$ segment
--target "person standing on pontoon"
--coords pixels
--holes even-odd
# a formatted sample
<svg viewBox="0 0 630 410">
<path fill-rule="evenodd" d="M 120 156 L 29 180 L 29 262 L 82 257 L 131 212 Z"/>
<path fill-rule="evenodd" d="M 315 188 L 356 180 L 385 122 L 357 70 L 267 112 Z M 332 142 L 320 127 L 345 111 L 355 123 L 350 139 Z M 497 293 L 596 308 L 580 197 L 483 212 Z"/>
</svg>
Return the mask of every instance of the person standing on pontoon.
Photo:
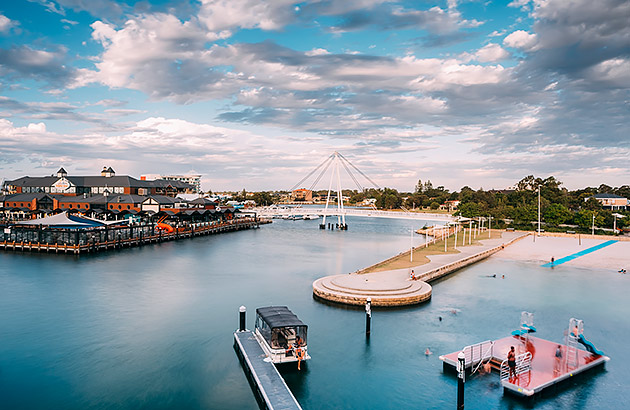
<svg viewBox="0 0 630 410">
<path fill-rule="evenodd" d="M 562 354 L 562 352 L 561 345 L 557 345 L 557 348 L 555 354 L 555 365 L 554 370 L 555 372 L 559 372 L 561 368 Z"/>
<path fill-rule="evenodd" d="M 510 351 L 509 351 L 507 356 L 509 371 L 509 377 L 516 377 L 516 359 L 515 350 L 514 346 L 511 346 Z"/>
</svg>

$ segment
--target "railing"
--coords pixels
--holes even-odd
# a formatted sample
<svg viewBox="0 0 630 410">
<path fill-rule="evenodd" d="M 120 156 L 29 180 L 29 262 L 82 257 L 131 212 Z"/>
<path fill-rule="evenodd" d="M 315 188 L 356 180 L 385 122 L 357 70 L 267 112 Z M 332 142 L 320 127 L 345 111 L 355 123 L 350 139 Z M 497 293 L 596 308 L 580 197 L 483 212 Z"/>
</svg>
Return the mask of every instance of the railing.
<svg viewBox="0 0 630 410">
<path fill-rule="evenodd" d="M 453 216 L 449 214 L 437 214 L 431 213 L 391 211 L 369 209 L 345 208 L 341 211 L 336 208 L 330 208 L 327 210 L 323 208 L 279 208 L 275 209 L 263 208 L 258 208 L 255 210 L 259 216 L 280 215 L 294 215 L 311 214 L 331 216 L 342 215 L 373 217 L 381 217 L 407 219 L 414 219 L 426 221 L 434 220 L 439 221 L 450 221 L 454 220 Z"/>
<path fill-rule="evenodd" d="M 493 356 L 493 350 L 494 342 L 489 340 L 472 345 L 466 346 L 462 351 L 465 357 L 465 366 L 467 367 L 470 365 L 474 366 L 485 360 L 491 359 Z"/>
<path fill-rule="evenodd" d="M 515 357 L 516 361 L 515 374 L 518 377 L 523 374 L 529 375 L 531 368 L 531 363 L 532 355 L 530 352 L 526 352 Z M 501 363 L 500 372 L 500 377 L 502 381 L 507 380 L 509 381 L 511 377 L 508 364 L 508 360 L 506 359 Z"/>
<path fill-rule="evenodd" d="M 479 351 L 482 352 L 479 356 L 479 360 L 477 365 L 470 374 L 476 373 L 484 362 L 489 361 L 494 357 L 493 354 L 494 342 L 482 342 Z M 471 348 L 471 358 L 474 356 Z M 483 350 L 485 344 L 486 349 Z"/>
<path fill-rule="evenodd" d="M 173 224 L 173 232 L 163 232 L 154 224 L 131 225 L 122 227 L 104 227 L 81 229 L 76 229 L 29 227 L 11 228 L 9 234 L 0 232 L 0 249 L 13 250 L 47 251 L 80 253 L 80 252 L 146 244 L 147 243 L 176 239 L 221 232 L 225 230 L 240 229 L 240 227 L 255 227 L 269 221 L 260 221 L 253 218 L 240 218 L 226 221 L 201 222 L 190 224 Z"/>
</svg>

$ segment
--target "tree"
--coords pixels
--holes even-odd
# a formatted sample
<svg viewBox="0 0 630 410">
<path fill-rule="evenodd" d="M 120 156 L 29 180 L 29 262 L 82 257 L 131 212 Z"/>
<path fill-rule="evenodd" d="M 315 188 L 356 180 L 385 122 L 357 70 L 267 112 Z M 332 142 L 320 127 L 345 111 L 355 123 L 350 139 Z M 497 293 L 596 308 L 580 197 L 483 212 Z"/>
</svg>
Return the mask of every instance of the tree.
<svg viewBox="0 0 630 410">
<path fill-rule="evenodd" d="M 568 208 L 561 204 L 555 203 L 545 208 L 543 212 L 543 218 L 546 223 L 550 225 L 557 226 L 564 223 L 569 220 L 570 220 L 572 215 Z"/>
<path fill-rule="evenodd" d="M 600 226 L 604 224 L 604 217 L 596 211 L 588 210 L 584 209 L 577 212 L 574 217 L 574 222 L 578 225 L 583 228 L 591 228 L 593 224 L 593 215 L 595 215 L 595 223 L 594 221 L 595 226 Z"/>
</svg>

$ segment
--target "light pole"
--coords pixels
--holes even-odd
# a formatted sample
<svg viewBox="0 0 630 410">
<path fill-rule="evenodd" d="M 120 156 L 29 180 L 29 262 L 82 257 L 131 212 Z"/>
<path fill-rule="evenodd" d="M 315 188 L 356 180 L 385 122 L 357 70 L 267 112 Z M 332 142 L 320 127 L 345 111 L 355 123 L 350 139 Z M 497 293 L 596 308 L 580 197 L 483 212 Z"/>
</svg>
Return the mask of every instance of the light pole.
<svg viewBox="0 0 630 410">
<path fill-rule="evenodd" d="M 411 227 L 410 234 L 411 232 L 410 241 L 410 262 L 413 262 L 413 227 Z"/>
<path fill-rule="evenodd" d="M 540 193 L 541 195 L 540 189 L 540 185 L 538 185 L 538 236 L 540 236 L 541 226 L 541 198 Z"/>
</svg>

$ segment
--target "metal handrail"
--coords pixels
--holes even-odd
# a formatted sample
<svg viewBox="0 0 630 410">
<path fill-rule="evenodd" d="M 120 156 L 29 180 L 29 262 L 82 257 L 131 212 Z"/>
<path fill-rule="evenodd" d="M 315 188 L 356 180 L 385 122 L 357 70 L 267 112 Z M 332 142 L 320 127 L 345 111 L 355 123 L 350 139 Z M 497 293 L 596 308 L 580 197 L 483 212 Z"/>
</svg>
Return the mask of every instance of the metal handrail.
<svg viewBox="0 0 630 410">
<path fill-rule="evenodd" d="M 529 372 L 531 369 L 531 363 L 532 355 L 529 351 L 519 355 L 515 359 L 516 361 L 515 374 L 517 377 L 521 374 Z M 500 372 L 500 378 L 503 382 L 503 380 L 508 380 L 510 377 L 509 371 L 508 360 L 506 359 L 501 363 Z"/>
<path fill-rule="evenodd" d="M 462 350 L 465 356 L 465 366 L 474 365 L 486 359 L 492 358 L 494 342 L 490 340 L 486 341 L 464 347 Z"/>
<path fill-rule="evenodd" d="M 493 358 L 493 354 L 494 342 L 491 342 L 487 349 L 481 357 L 481 359 L 477 365 L 477 366 L 471 373 L 471 375 L 477 372 L 486 359 L 490 360 Z"/>
</svg>

